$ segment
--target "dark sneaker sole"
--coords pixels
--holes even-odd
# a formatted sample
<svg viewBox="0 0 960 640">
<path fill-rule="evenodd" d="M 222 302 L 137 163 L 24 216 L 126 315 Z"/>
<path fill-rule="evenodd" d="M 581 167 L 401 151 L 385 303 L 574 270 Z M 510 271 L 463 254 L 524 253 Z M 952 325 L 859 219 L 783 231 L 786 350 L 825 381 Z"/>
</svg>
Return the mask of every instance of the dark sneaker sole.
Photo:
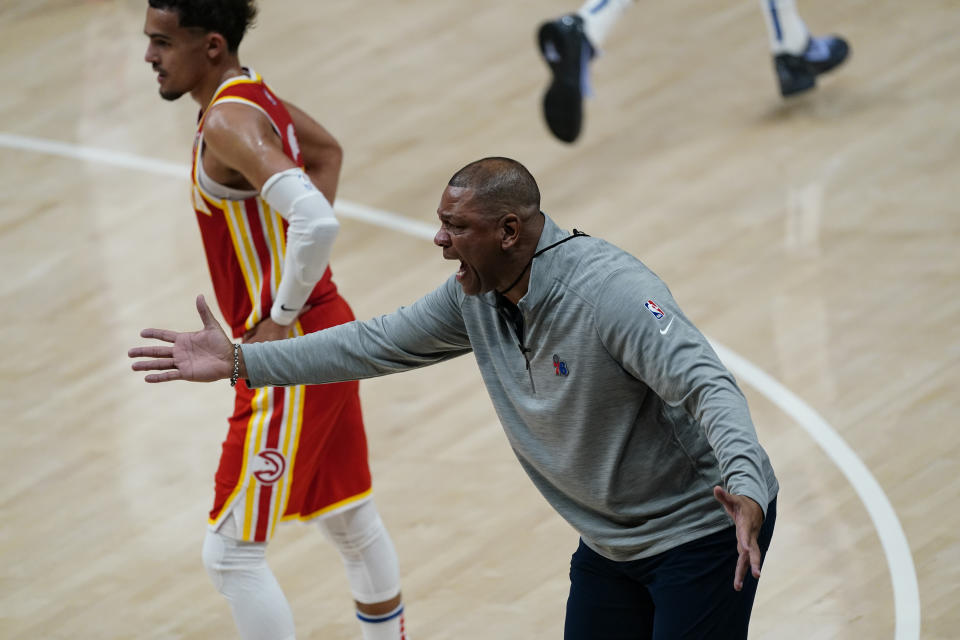
<svg viewBox="0 0 960 640">
<path fill-rule="evenodd" d="M 565 55 L 564 35 L 554 22 L 547 22 L 540 27 L 538 34 L 538 41 L 541 53 L 552 73 L 552 80 L 543 97 L 543 109 L 545 119 L 552 133 L 560 140 L 570 143 L 576 140 L 582 128 L 583 112 L 581 84 L 581 52 L 577 50 L 576 55 Z M 548 54 L 551 50 L 557 54 L 559 60 L 552 60 Z"/>
</svg>

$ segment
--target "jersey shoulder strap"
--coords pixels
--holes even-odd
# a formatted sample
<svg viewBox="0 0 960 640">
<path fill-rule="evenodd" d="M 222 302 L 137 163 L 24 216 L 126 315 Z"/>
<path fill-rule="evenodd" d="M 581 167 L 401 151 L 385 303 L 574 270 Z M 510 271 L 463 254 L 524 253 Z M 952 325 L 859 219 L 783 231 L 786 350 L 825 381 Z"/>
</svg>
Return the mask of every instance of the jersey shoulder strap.
<svg viewBox="0 0 960 640">
<path fill-rule="evenodd" d="M 226 103 L 241 103 L 256 109 L 265 115 L 282 142 L 285 153 L 298 165 L 302 164 L 300 149 L 292 119 L 284 104 L 263 81 L 262 77 L 254 71 L 247 69 L 249 75 L 235 77 L 226 81 L 218 88 L 199 123 L 198 131 L 202 131 L 205 116 L 216 105 Z"/>
</svg>

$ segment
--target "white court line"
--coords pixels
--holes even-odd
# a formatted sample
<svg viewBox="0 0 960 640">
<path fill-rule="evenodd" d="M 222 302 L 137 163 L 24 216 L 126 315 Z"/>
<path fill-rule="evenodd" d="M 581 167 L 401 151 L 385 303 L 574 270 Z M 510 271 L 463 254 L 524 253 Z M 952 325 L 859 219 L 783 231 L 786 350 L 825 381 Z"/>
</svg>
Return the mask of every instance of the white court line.
<svg viewBox="0 0 960 640">
<path fill-rule="evenodd" d="M 185 179 L 189 179 L 190 166 L 147 158 L 127 153 L 74 145 L 55 141 L 22 136 L 0 132 L 0 147 L 4 147 L 42 153 L 69 158 Z M 393 213 L 340 199 L 337 199 L 336 211 L 345 217 L 358 220 L 418 237 L 432 239 L 439 226 L 416 221 Z"/>
<path fill-rule="evenodd" d="M 721 359 L 739 379 L 753 387 L 802 426 L 847 478 L 865 506 L 878 533 L 890 572 L 893 589 L 895 620 L 895 640 L 920 640 L 921 614 L 918 585 L 915 568 L 906 536 L 893 508 L 879 483 L 852 449 L 818 413 L 792 392 L 753 364 L 719 343 L 711 342 Z M 0 132 L 0 146 L 106 164 L 186 179 L 190 167 L 129 154 L 4 133 Z M 418 237 L 433 239 L 436 227 L 397 214 L 338 199 L 336 208 L 342 215 Z"/>
<path fill-rule="evenodd" d="M 879 483 L 859 457 L 819 413 L 792 392 L 756 366 L 726 347 L 711 340 L 712 345 L 721 359 L 737 378 L 752 386 L 802 426 L 848 479 L 865 506 L 878 533 L 890 571 L 895 605 L 895 640 L 911 640 L 920 639 L 921 613 L 917 577 L 907 538 L 893 507 Z"/>
</svg>

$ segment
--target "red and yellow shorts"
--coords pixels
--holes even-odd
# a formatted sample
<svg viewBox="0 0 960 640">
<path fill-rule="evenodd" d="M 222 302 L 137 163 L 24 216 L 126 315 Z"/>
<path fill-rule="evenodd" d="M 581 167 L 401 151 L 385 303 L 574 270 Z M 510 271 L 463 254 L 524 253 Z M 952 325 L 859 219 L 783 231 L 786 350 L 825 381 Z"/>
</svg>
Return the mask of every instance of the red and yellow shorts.
<svg viewBox="0 0 960 640">
<path fill-rule="evenodd" d="M 215 478 L 215 497 L 208 523 L 217 528 L 230 513 L 234 515 L 237 539 L 261 542 L 271 537 L 278 522 L 293 519 L 306 520 L 330 513 L 368 498 L 371 492 L 371 480 L 357 382 L 309 386 L 273 387 L 249 389 L 242 380 L 237 382 L 235 406 Z M 313 309 L 303 317 L 303 329 L 310 330 L 308 321 L 324 310 L 321 325 L 330 326 L 353 318 L 346 303 L 338 298 L 339 303 Z M 336 316 L 349 315 L 346 319 L 330 318 L 331 305 Z"/>
</svg>

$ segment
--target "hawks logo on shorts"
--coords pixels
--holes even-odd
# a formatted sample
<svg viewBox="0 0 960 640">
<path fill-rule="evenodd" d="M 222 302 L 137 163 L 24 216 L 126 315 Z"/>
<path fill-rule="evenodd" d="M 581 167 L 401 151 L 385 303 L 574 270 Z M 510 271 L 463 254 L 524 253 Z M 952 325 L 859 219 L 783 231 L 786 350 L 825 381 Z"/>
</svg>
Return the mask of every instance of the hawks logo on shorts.
<svg viewBox="0 0 960 640">
<path fill-rule="evenodd" d="M 258 453 L 254 463 L 254 468 L 253 475 L 261 484 L 273 484 L 282 477 L 286 469 L 286 461 L 282 453 L 275 449 L 267 449 Z"/>
<path fill-rule="evenodd" d="M 646 300 L 645 306 L 658 320 L 664 318 L 664 313 L 660 307 L 652 300 Z"/>
</svg>

